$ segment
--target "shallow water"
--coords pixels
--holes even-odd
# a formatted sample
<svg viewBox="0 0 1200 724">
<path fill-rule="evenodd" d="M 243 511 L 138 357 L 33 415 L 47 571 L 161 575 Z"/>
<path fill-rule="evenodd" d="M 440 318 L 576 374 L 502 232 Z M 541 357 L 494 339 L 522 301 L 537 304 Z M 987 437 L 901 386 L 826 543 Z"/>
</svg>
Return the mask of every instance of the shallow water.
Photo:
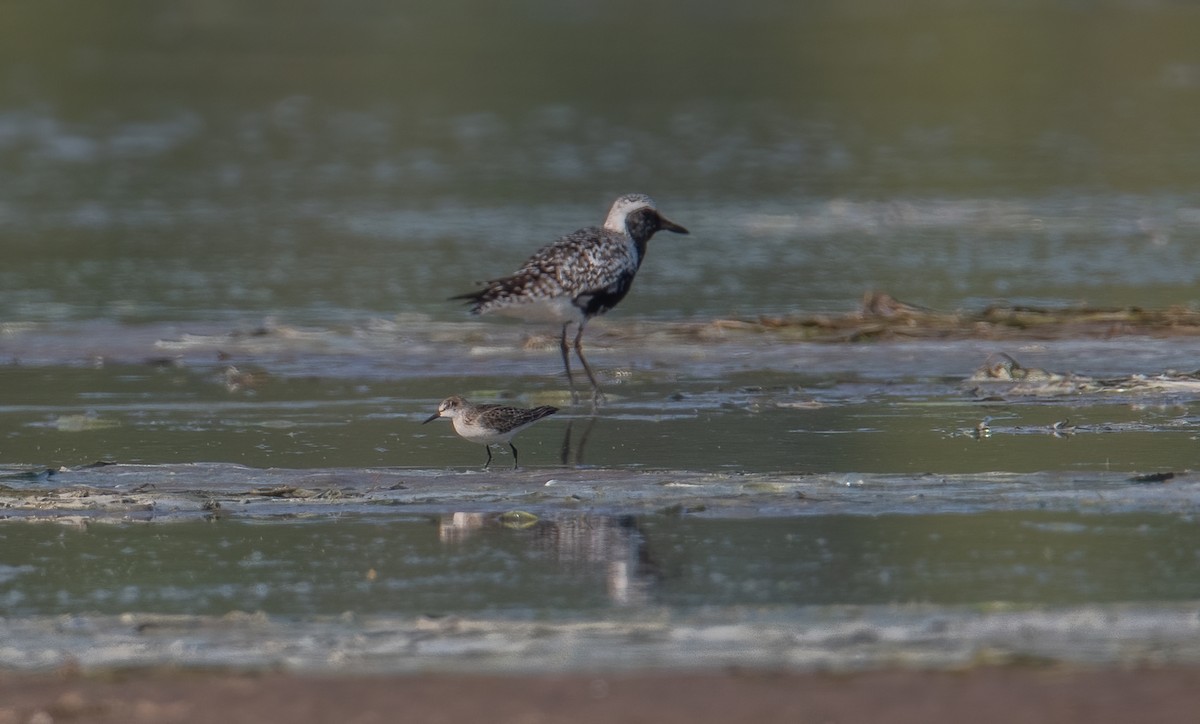
<svg viewBox="0 0 1200 724">
<path fill-rule="evenodd" d="M 1002 301 L 1051 307 L 1196 306 L 1199 268 L 1200 18 L 1188 5 L 1143 3 L 1001 5 L 868 0 L 839 4 L 463 5 L 411 8 L 358 2 L 304 12 L 218 1 L 132 11 L 79 2 L 11 6 L 0 30 L 0 539 L 0 666 L 183 664 L 390 670 L 754 665 L 791 667 L 940 666 L 1028 657 L 1089 663 L 1200 662 L 1195 561 L 1197 336 L 1182 327 L 1133 336 L 1118 322 L 1089 333 L 815 342 L 794 328 L 715 323 L 777 315 L 848 315 L 868 289 L 937 310 L 977 310 Z M 535 247 L 601 218 L 615 195 L 645 191 L 691 235 L 656 237 L 631 295 L 585 339 L 609 397 L 600 409 L 570 403 L 552 330 L 469 318 L 448 297 L 515 268 Z M 484 451 L 425 419 L 449 393 L 564 408 L 518 437 L 520 472 L 504 450 L 483 474 Z M 1068 378 L 1039 386 L 972 379 L 998 353 Z"/>
<path fill-rule="evenodd" d="M 618 376 L 606 379 L 610 398 L 603 407 L 572 406 L 559 373 L 531 376 L 517 370 L 554 370 L 558 356 L 550 349 L 517 350 L 520 340 L 502 331 L 467 348 L 416 328 L 367 333 L 264 334 L 249 340 L 210 336 L 176 349 L 174 339 L 120 342 L 129 361 L 98 357 L 94 364 L 71 366 L 72 358 L 0 368 L 0 431 L 10 463 L 77 466 L 97 460 L 148 463 L 211 461 L 262 467 L 398 466 L 419 468 L 483 465 L 485 452 L 458 439 L 447 424 L 420 425 L 447 394 L 563 406 L 561 412 L 520 436 L 525 466 L 585 465 L 616 469 L 679 468 L 718 472 L 1024 472 L 1089 469 L 1141 472 L 1192 467 L 1193 408 L 1200 386 L 1004 395 L 965 379 L 988 360 L 987 349 L 1016 349 L 979 341 L 894 343 L 849 347 L 741 337 L 702 346 L 663 342 L 649 350 L 620 339 L 594 353 L 597 360 L 619 359 Z M 1124 369 L 1149 377 L 1191 363 L 1197 350 L 1195 341 L 1134 339 L 1122 342 L 1062 341 L 1025 349 L 1025 363 L 1089 365 L 1073 370 L 1096 379 Z M 171 351 L 161 364 L 131 364 L 164 352 Z M 401 354 L 414 356 L 393 373 L 391 360 Z M 41 340 L 36 332 L 13 337 L 14 344 Z"/>
<path fill-rule="evenodd" d="M 295 669 L 544 671 L 546 663 L 580 669 L 740 666 L 851 669 L 887 665 L 946 666 L 1040 659 L 1091 664 L 1194 662 L 1198 656 L 1195 516 L 1200 498 L 1194 476 L 1142 481 L 1116 475 L 799 476 L 581 470 L 472 473 L 398 470 L 260 470 L 223 466 L 110 466 L 49 474 L 5 476 L 0 582 L 6 667 L 135 666 L 184 661 L 195 665 L 284 666 Z"/>
<path fill-rule="evenodd" d="M 352 611 L 357 615 L 458 616 L 581 621 L 629 607 L 689 614 L 701 609 L 919 604 L 946 606 L 994 604 L 1059 606 L 1147 601 L 1192 601 L 1200 595 L 1193 515 L 1152 513 L 1109 515 L 1007 511 L 954 515 L 831 515 L 753 519 L 655 515 L 615 517 L 571 512 L 509 524 L 491 514 L 458 512 L 442 516 L 340 514 L 336 520 L 240 521 L 236 512 L 221 522 L 181 522 L 171 525 L 6 526 L 2 601 L 9 616 L 76 614 L 111 616 L 134 610 L 209 617 L 244 609 L 284 618 Z"/>
<path fill-rule="evenodd" d="M 519 329 L 464 323 L 464 342 L 445 338 L 441 324 L 377 325 L 351 330 L 262 329 L 249 334 L 173 325 L 33 327 L 9 336 L 21 362 L 0 368 L 0 431 L 8 461 L 0 470 L 0 533 L 7 553 L 0 574 L 8 666 L 137 666 L 182 660 L 198 664 L 353 670 L 541 670 L 527 657 L 554 650 L 561 665 L 582 668 L 756 666 L 845 669 L 888 665 L 947 666 L 1034 658 L 1095 664 L 1198 661 L 1194 521 L 1200 497 L 1193 469 L 1195 378 L 1164 375 L 1195 359 L 1197 342 L 1185 339 L 887 342 L 857 345 L 797 342 L 782 334 L 732 335 L 698 346 L 676 325 L 606 323 L 599 325 L 593 360 L 604 370 L 610 398 L 603 406 L 571 405 L 562 378 L 526 370 L 556 366 L 553 346 L 522 349 Z M 514 472 L 501 450 L 491 471 L 482 471 L 483 452 L 442 426 L 420 424 L 448 390 L 564 409 L 519 437 L 523 469 Z M 1075 372 L 1074 384 L 971 380 L 998 349 L 1018 354 L 1026 367 Z"/>
<path fill-rule="evenodd" d="M 112 339 L 113 328 L 77 329 L 81 347 L 66 346 L 68 357 L 37 330 L 11 336 L 20 364 L 0 368 L 0 429 L 9 463 L 74 467 L 103 459 L 132 463 L 230 462 L 259 467 L 469 467 L 484 464 L 485 452 L 456 438 L 447 423 L 421 425 L 446 394 L 562 406 L 562 411 L 521 435 L 522 464 L 535 468 L 580 464 L 608 469 L 686 469 L 699 471 L 956 473 L 960 472 L 1086 470 L 1142 472 L 1191 468 L 1198 384 L 1078 391 L 1050 387 L 1041 391 L 967 380 L 993 353 L 1010 349 L 1029 365 L 1106 379 L 1132 374 L 1148 377 L 1189 368 L 1200 343 L 1184 339 L 1071 340 L 1014 344 L 972 340 L 855 345 L 811 344 L 768 335 L 735 335 L 698 346 L 663 328 L 598 323 L 594 356 L 604 373 L 610 399 L 600 409 L 570 403 L 553 348 L 522 349 L 518 329 L 464 324 L 463 340 L 446 339 L 441 325 L 364 330 L 261 333 L 253 336 L 196 335 L 184 340 L 174 328 L 142 327 L 141 335 Z M 501 450 L 497 465 L 509 465 L 507 450 Z M 639 341 L 658 337 L 649 349 Z"/>
</svg>

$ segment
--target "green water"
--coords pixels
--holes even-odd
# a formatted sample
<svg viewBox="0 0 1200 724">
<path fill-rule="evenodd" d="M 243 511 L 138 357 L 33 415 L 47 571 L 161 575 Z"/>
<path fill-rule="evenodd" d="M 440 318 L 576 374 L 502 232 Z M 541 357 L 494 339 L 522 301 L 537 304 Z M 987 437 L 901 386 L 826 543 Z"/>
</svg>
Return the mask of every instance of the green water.
<svg viewBox="0 0 1200 724">
<path fill-rule="evenodd" d="M 761 606 L 776 609 L 836 605 L 931 604 L 946 606 L 997 603 L 1057 606 L 1086 603 L 1190 601 L 1200 597 L 1199 548 L 1192 517 L 1138 514 L 1100 516 L 1044 513 L 991 513 L 971 515 L 838 516 L 720 520 L 637 517 L 566 516 L 515 530 L 484 516 L 480 528 L 455 528 L 453 517 L 376 519 L 351 516 L 339 520 L 264 524 L 233 522 L 88 526 L 6 525 L 0 532 L 6 556 L 0 580 L 0 598 L 8 616 L 59 614 L 113 615 L 131 610 L 217 616 L 241 609 L 283 617 L 336 613 L 562 619 L 603 617 L 630 608 L 680 611 Z"/>
<path fill-rule="evenodd" d="M 582 464 L 613 470 L 665 469 L 797 473 L 855 472 L 915 474 L 1084 470 L 1139 472 L 1188 469 L 1195 465 L 1195 399 L 1186 395 L 1081 396 L 985 402 L 940 379 L 920 378 L 895 386 L 868 379 L 836 380 L 815 373 L 730 373 L 726 379 L 656 379 L 655 374 L 635 375 L 610 388 L 613 399 L 600 410 L 572 406 L 556 377 L 424 377 L 402 380 L 325 376 L 275 376 L 261 370 L 262 382 L 251 389 L 232 389 L 222 368 L 119 366 L 97 368 L 14 366 L 0 369 L 0 449 L 7 464 L 75 467 L 101 460 L 146 464 L 229 462 L 255 467 L 314 468 L 320 467 L 477 468 L 487 459 L 483 450 L 456 437 L 448 423 L 423 425 L 443 395 L 458 391 L 485 400 L 498 394 L 516 404 L 558 404 L 563 410 L 518 437 L 522 465 L 534 470 Z M 530 366 L 552 367 L 554 355 L 530 356 Z M 507 448 L 498 450 L 497 465 L 511 466 Z M 988 435 L 980 438 L 976 426 L 988 420 Z M 1055 423 L 1070 424 L 1067 433 L 1054 434 Z M 736 384 L 751 378 L 762 386 Z"/>
</svg>

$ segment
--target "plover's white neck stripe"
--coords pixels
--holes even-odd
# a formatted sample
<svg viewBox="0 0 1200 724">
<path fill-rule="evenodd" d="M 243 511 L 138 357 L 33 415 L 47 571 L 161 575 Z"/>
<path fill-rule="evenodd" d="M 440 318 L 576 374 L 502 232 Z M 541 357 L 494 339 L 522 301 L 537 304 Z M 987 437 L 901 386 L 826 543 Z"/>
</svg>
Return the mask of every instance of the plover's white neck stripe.
<svg viewBox="0 0 1200 724">
<path fill-rule="evenodd" d="M 617 199 L 612 206 L 604 224 L 605 229 L 625 234 L 627 233 L 627 220 L 630 214 L 642 208 L 657 209 L 656 205 L 650 197 L 643 194 L 628 194 Z"/>
</svg>

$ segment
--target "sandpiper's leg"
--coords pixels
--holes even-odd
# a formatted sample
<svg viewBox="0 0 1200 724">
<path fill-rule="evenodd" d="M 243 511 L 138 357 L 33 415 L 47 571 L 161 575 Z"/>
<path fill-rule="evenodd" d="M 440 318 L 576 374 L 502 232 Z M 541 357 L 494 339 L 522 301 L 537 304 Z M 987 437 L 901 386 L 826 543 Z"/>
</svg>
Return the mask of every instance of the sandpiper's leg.
<svg viewBox="0 0 1200 724">
<path fill-rule="evenodd" d="M 560 459 L 563 466 L 567 465 L 570 457 L 571 445 L 571 433 L 573 425 L 573 420 L 568 420 L 564 433 L 563 441 L 560 450 Z"/>
<path fill-rule="evenodd" d="M 574 342 L 574 349 L 582 364 L 592 387 L 592 399 L 593 403 L 604 402 L 604 396 L 586 359 L 583 354 L 581 342 L 586 320 L 579 322 L 579 327 Z"/>
<path fill-rule="evenodd" d="M 487 460 L 484 467 L 484 471 L 488 469 L 492 461 L 492 454 L 490 449 L 490 445 L 485 445 L 485 449 L 487 453 Z"/>
<path fill-rule="evenodd" d="M 514 463 L 513 468 L 515 471 L 518 467 L 517 461 L 518 455 L 517 450 L 514 445 L 510 442 L 509 445 L 512 451 L 514 459 Z"/>
<path fill-rule="evenodd" d="M 578 397 L 573 382 L 573 378 L 570 366 L 570 348 L 567 339 L 567 332 L 570 322 L 563 325 L 560 341 L 560 347 L 564 366 L 570 389 L 573 402 L 578 402 Z"/>
</svg>

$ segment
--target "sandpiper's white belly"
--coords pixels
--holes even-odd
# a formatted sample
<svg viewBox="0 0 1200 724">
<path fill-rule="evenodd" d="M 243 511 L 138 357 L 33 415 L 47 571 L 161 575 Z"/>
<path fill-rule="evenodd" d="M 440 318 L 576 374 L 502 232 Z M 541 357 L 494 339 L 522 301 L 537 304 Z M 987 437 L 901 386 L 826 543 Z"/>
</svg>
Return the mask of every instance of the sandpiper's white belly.
<svg viewBox="0 0 1200 724">
<path fill-rule="evenodd" d="M 464 421 L 463 416 L 453 418 L 454 428 L 457 434 L 469 441 L 480 444 L 493 444 L 509 442 L 514 435 L 521 430 L 524 426 L 501 432 L 491 427 L 472 423 Z"/>
</svg>

